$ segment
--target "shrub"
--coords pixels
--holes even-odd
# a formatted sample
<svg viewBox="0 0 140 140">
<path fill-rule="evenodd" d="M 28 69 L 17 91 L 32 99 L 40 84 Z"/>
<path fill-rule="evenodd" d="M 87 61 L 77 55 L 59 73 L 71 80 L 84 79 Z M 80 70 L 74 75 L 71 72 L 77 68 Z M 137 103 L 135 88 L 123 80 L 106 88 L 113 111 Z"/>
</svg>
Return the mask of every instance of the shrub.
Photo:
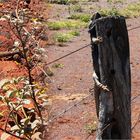
<svg viewBox="0 0 140 140">
<path fill-rule="evenodd" d="M 89 14 L 74 14 L 70 16 L 70 19 L 81 20 L 83 22 L 89 22 L 91 17 Z"/>
</svg>

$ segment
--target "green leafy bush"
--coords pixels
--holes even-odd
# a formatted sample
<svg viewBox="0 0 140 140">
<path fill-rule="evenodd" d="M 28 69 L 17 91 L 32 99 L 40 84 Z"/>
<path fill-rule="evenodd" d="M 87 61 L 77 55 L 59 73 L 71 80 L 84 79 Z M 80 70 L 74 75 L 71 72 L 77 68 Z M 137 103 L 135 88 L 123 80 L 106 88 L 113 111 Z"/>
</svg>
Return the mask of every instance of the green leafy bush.
<svg viewBox="0 0 140 140">
<path fill-rule="evenodd" d="M 63 4 L 68 4 L 69 0 L 51 0 L 50 2 L 52 3 Z"/>
<path fill-rule="evenodd" d="M 77 31 L 71 31 L 67 33 L 57 33 L 54 37 L 55 41 L 63 43 L 66 42 L 70 41 L 73 37 L 78 36 L 81 34 Z"/>
<path fill-rule="evenodd" d="M 87 14 L 73 14 L 69 17 L 70 19 L 81 20 L 81 21 L 86 23 L 90 21 L 91 15 Z"/>
<path fill-rule="evenodd" d="M 49 29 L 54 30 L 65 29 L 63 28 L 68 29 L 74 29 L 84 27 L 86 27 L 86 24 L 83 22 L 72 20 L 68 20 L 64 21 L 60 21 L 48 22 L 48 24 L 47 22 Z"/>
</svg>

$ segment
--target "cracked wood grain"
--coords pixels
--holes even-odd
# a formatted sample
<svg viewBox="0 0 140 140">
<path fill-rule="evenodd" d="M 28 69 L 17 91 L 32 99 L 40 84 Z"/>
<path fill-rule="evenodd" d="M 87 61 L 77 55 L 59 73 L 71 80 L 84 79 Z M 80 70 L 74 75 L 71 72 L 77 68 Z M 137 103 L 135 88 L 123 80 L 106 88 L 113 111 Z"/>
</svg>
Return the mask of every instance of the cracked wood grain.
<svg viewBox="0 0 140 140">
<path fill-rule="evenodd" d="M 94 70 L 95 74 L 94 79 L 98 79 L 99 83 L 95 82 L 95 98 L 98 120 L 99 120 L 96 140 L 109 139 L 131 139 L 131 86 L 130 63 L 129 45 L 128 36 L 125 20 L 123 17 L 108 17 L 104 18 L 94 19 L 93 23 L 89 25 L 95 27 L 90 27 L 90 31 L 91 38 L 99 36 L 103 38 L 103 40 L 101 43 L 97 44 L 92 43 L 92 53 Z M 98 84 L 106 85 L 110 92 L 109 94 L 97 86 Z M 110 126 L 105 129 L 106 125 Z M 108 125 L 112 123 L 114 125 Z"/>
</svg>

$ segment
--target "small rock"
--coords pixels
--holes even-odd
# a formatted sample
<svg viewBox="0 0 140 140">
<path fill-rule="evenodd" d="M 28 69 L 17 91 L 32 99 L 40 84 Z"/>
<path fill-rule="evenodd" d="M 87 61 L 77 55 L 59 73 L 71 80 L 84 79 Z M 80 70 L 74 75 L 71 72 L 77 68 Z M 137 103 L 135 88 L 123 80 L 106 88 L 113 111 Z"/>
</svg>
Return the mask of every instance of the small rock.
<svg viewBox="0 0 140 140">
<path fill-rule="evenodd" d="M 56 88 L 59 90 L 63 90 L 62 89 L 60 86 Z"/>
<path fill-rule="evenodd" d="M 71 98 L 68 100 L 75 100 L 77 98 L 75 97 Z"/>
</svg>

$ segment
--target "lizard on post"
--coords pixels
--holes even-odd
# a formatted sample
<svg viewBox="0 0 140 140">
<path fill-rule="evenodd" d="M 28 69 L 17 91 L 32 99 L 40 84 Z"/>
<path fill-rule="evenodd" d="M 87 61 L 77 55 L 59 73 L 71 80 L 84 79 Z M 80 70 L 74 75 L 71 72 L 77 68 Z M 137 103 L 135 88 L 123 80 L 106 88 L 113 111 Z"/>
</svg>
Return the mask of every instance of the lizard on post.
<svg viewBox="0 0 140 140">
<path fill-rule="evenodd" d="M 100 46 L 99 44 L 103 42 L 103 38 L 99 36 L 97 36 L 96 31 L 96 20 L 102 17 L 101 16 L 99 13 L 97 13 L 92 17 L 91 22 L 89 26 L 89 31 L 91 39 L 92 47 L 92 51 L 93 65 L 94 69 L 93 73 L 94 87 L 94 92 L 96 108 L 96 113 L 99 121 L 98 125 L 97 134 L 96 140 L 102 140 L 102 135 L 104 128 L 106 125 L 106 119 L 108 119 L 108 121 L 112 120 L 108 116 L 107 114 L 109 111 L 108 105 L 112 104 L 112 99 L 111 102 L 107 102 L 110 101 L 106 98 L 111 95 L 110 92 L 111 93 L 107 86 L 103 85 L 100 81 L 101 81 L 101 76 L 99 64 L 99 46 Z M 111 133 L 110 135 L 111 128 L 110 126 L 108 137 L 111 138 Z M 104 94 L 108 93 L 110 94 L 106 95 Z M 113 109 L 111 107 L 111 113 Z M 102 96 L 101 94 L 102 92 Z"/>
<path fill-rule="evenodd" d="M 93 48 L 91 49 L 92 51 L 93 64 L 94 70 L 93 75 L 94 77 L 92 78 L 95 78 L 99 80 L 100 76 L 99 70 L 98 57 L 98 45 L 96 45 L 102 41 L 103 40 L 99 37 L 97 37 L 96 32 L 95 23 L 97 19 L 101 18 L 101 15 L 98 13 L 96 13 L 92 16 L 91 21 L 89 25 L 89 30 L 92 46 Z M 95 99 L 96 109 L 96 113 L 98 117 L 99 114 L 99 97 L 100 89 L 96 86 L 96 82 L 94 85 L 94 93 Z"/>
</svg>

